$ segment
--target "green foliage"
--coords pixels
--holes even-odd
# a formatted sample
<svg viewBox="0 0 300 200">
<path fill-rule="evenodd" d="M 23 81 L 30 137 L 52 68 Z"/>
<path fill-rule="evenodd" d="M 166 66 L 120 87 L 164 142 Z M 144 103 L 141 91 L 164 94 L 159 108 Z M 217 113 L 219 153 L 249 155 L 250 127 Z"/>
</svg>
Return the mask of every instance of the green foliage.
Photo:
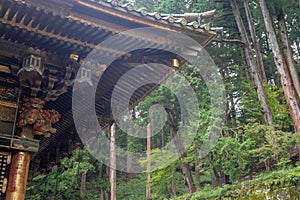
<svg viewBox="0 0 300 200">
<path fill-rule="evenodd" d="M 265 91 L 274 122 L 279 129 L 284 130 L 289 130 L 291 125 L 292 125 L 291 119 L 289 115 L 289 112 L 287 104 L 283 93 L 283 89 L 273 85 L 269 85 L 265 86 Z"/>
<path fill-rule="evenodd" d="M 41 200 L 47 197 L 52 196 L 56 199 L 80 199 L 80 182 L 82 173 L 87 172 L 87 194 L 86 199 L 94 199 L 99 198 L 99 194 L 100 188 L 107 189 L 108 185 L 107 181 L 103 180 L 98 175 L 99 171 L 102 165 L 96 160 L 85 150 L 78 149 L 73 152 L 73 154 L 71 157 L 63 159 L 59 165 L 55 165 L 49 173 L 39 175 L 33 178 L 32 182 L 27 188 L 27 192 L 26 199 L 35 200 Z"/>
<path fill-rule="evenodd" d="M 262 123 L 262 109 L 260 105 L 260 103 L 258 99 L 256 90 L 255 89 L 252 84 L 246 83 L 242 84 L 244 85 L 243 90 L 245 91 L 249 91 L 249 93 L 244 97 L 242 99 L 239 105 L 237 110 L 238 120 L 239 120 L 241 124 L 254 123 Z"/>
<path fill-rule="evenodd" d="M 204 187 L 201 191 L 195 193 L 191 196 L 190 200 L 218 199 L 222 198 L 223 199 L 255 199 L 255 193 L 262 190 L 271 189 L 271 196 L 273 191 L 280 190 L 283 188 L 287 188 L 286 190 L 282 190 L 282 192 L 287 192 L 293 195 L 289 198 L 293 199 L 298 197 L 298 194 L 291 193 L 291 191 L 297 190 L 295 186 L 298 186 L 300 179 L 300 169 L 298 166 L 297 168 L 281 170 L 263 174 L 257 176 L 252 180 L 246 181 L 232 185 L 224 185 L 223 187 L 213 188 L 209 186 Z M 261 198 L 262 193 L 257 196 Z"/>
</svg>

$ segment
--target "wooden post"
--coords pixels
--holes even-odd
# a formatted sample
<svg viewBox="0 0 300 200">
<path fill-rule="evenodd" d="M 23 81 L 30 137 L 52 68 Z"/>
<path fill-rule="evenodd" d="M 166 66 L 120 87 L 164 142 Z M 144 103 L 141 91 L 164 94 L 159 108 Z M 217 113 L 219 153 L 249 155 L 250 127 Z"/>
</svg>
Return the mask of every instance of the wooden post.
<svg viewBox="0 0 300 200">
<path fill-rule="evenodd" d="M 116 126 L 114 122 L 111 126 L 110 131 L 110 189 L 110 199 L 112 200 L 116 200 L 116 163 L 115 146 L 115 142 Z"/>
<path fill-rule="evenodd" d="M 13 154 L 13 156 L 10 170 L 6 199 L 11 200 L 23 200 L 25 199 L 26 187 L 28 175 L 30 160 L 30 153 L 28 152 L 18 151 Z M 22 130 L 22 131 L 20 136 L 28 138 L 33 138 L 34 135 L 32 126 L 25 126 Z"/>
<path fill-rule="evenodd" d="M 151 162 L 148 160 L 147 167 L 147 173 L 146 190 L 146 199 L 150 199 L 151 197 L 151 172 L 150 174 L 151 168 Z M 147 159 L 149 159 L 150 159 L 151 151 L 150 153 L 151 149 L 151 138 L 152 132 L 151 123 L 148 123 L 147 126 L 147 148 L 146 146 L 147 154 Z"/>
</svg>

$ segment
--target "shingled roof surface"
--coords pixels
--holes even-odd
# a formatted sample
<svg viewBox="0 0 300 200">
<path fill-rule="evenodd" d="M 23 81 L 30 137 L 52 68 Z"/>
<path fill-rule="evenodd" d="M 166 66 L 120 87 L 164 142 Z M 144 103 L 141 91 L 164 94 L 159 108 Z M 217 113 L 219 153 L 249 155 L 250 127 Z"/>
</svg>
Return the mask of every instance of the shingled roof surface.
<svg viewBox="0 0 300 200">
<path fill-rule="evenodd" d="M 174 14 L 164 14 L 157 12 L 148 12 L 146 8 L 142 8 L 135 10 L 134 9 L 134 5 L 131 3 L 127 3 L 123 5 L 119 5 L 118 1 L 110 0 L 102 0 L 98 1 L 92 0 L 86 0 L 87 2 L 91 2 L 113 8 L 120 11 L 129 13 L 138 17 L 141 17 L 145 19 L 150 19 L 157 22 L 164 24 L 168 24 L 174 26 L 181 27 L 194 30 L 196 31 L 199 30 L 205 30 L 207 31 L 211 29 L 207 24 L 203 25 L 200 24 L 202 19 L 213 16 L 215 10 L 210 11 L 202 13 L 196 13 Z M 195 15 L 196 17 L 197 20 L 195 20 Z"/>
</svg>

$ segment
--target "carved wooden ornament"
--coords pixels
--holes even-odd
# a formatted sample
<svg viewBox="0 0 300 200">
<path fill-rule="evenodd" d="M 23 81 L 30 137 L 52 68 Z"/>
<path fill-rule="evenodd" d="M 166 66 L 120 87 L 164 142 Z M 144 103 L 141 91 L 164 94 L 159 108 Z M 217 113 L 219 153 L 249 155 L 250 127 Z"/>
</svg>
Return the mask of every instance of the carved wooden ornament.
<svg viewBox="0 0 300 200">
<path fill-rule="evenodd" d="M 56 133 L 56 129 L 52 127 L 53 124 L 59 121 L 60 117 L 60 115 L 57 111 L 53 110 L 44 110 L 43 107 L 45 102 L 44 101 L 37 98 L 29 98 L 24 100 L 22 108 L 20 109 L 20 113 L 18 118 L 18 122 L 17 127 L 22 128 L 27 125 L 32 125 L 34 130 L 34 134 L 37 135 L 42 135 L 45 137 L 50 137 L 52 133 L 53 134 Z"/>
</svg>

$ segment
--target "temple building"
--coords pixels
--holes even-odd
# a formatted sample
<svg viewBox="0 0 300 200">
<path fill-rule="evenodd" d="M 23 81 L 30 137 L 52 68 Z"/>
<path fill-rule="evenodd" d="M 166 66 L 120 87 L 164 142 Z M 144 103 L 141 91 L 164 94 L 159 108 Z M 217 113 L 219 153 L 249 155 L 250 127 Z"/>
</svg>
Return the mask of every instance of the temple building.
<svg viewBox="0 0 300 200">
<path fill-rule="evenodd" d="M 192 38 L 204 47 L 216 36 L 218 29 L 202 23 L 205 19 L 214 16 L 215 10 L 202 13 L 176 15 L 170 14 L 150 13 L 144 8 L 135 10 L 133 5 L 129 3 L 121 5 L 115 0 L 49 0 L 45 1 L 37 0 L 0 0 L 0 145 L 0 199 L 21 200 L 25 198 L 26 185 L 28 176 L 33 176 L 44 171 L 82 145 L 75 129 L 72 113 L 72 91 L 75 77 L 79 73 L 84 84 L 93 84 L 93 79 L 101 74 L 101 78 L 97 89 L 95 106 L 100 125 L 104 127 L 114 122 L 111 116 L 111 100 L 114 86 L 125 73 L 137 65 L 147 63 L 159 63 L 169 66 L 168 70 L 153 71 L 154 76 L 163 82 L 172 72 L 173 68 L 179 68 L 186 62 L 183 58 L 162 48 L 144 49 L 122 54 L 108 66 L 98 62 L 87 64 L 85 71 L 79 70 L 81 64 L 91 51 L 108 38 L 127 30 L 148 27 L 181 33 Z M 118 43 L 135 46 L 143 42 L 157 46 L 172 48 L 168 42 L 163 39 L 152 37 L 150 32 L 149 35 L 135 35 L 125 34 Z M 131 107 L 136 105 L 158 86 L 157 84 L 146 84 L 133 93 L 129 103 Z M 115 49 L 104 48 L 100 50 L 101 56 L 108 58 L 117 53 Z M 128 87 L 135 84 L 135 79 L 143 74 L 138 74 L 127 81 Z"/>
</svg>

